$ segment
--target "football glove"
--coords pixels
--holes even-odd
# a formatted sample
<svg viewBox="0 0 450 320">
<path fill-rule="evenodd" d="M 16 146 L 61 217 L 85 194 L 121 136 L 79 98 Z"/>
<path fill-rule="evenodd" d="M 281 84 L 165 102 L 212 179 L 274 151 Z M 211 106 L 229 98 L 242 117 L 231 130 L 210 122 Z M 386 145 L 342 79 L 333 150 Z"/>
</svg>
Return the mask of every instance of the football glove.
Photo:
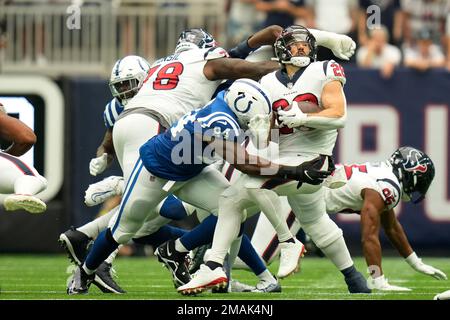
<svg viewBox="0 0 450 320">
<path fill-rule="evenodd" d="M 108 155 L 107 153 L 103 153 L 100 157 L 94 158 L 90 161 L 89 167 L 90 173 L 93 176 L 95 176 L 102 173 L 106 168 L 108 163 L 107 158 L 108 160 Z"/>
<path fill-rule="evenodd" d="M 447 280 L 447 277 L 445 273 L 440 270 L 433 267 L 429 265 L 423 263 L 421 259 L 417 256 L 415 252 L 414 252 L 404 260 L 415 270 L 418 272 L 431 276 L 438 280 Z"/>
<path fill-rule="evenodd" d="M 288 110 L 280 110 L 276 113 L 278 113 L 278 119 L 282 122 L 279 124 L 286 126 L 290 128 L 298 127 L 303 125 L 306 123 L 307 119 L 307 114 L 303 113 L 298 107 L 294 106 Z"/>
<path fill-rule="evenodd" d="M 123 194 L 124 186 L 124 178 L 117 176 L 112 176 L 107 178 L 106 178 L 101 181 L 94 184 L 89 185 L 88 189 L 85 192 L 85 204 L 90 207 L 97 205 L 102 203 L 108 199 L 114 196 Z"/>
<path fill-rule="evenodd" d="M 285 179 L 298 180 L 299 182 L 296 188 L 299 188 L 303 183 L 307 183 L 313 185 L 318 185 L 322 183 L 331 173 L 331 171 L 320 170 L 323 165 L 323 160 L 320 156 L 312 160 L 303 163 L 296 167 L 280 167 L 278 175 Z"/>
<path fill-rule="evenodd" d="M 349 61 L 348 60 L 355 54 L 356 45 L 355 41 L 346 35 L 336 34 L 336 35 L 331 42 L 330 47 L 334 55 L 340 59 Z"/>
</svg>

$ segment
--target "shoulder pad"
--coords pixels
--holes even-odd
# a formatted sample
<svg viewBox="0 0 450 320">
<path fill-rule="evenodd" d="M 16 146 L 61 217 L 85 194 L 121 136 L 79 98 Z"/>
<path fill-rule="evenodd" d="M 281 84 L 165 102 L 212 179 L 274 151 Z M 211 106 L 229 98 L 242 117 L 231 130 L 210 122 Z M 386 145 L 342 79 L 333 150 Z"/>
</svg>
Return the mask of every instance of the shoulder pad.
<svg viewBox="0 0 450 320">
<path fill-rule="evenodd" d="M 395 181 L 391 179 L 386 177 L 387 178 L 383 178 L 377 179 L 377 183 L 379 184 L 381 191 L 380 195 L 381 195 L 386 206 L 389 210 L 394 208 L 400 201 L 401 194 L 400 185 Z"/>
<path fill-rule="evenodd" d="M 330 61 L 324 61 L 322 62 L 323 72 L 325 76 L 325 81 L 328 82 L 337 80 L 338 81 L 344 86 L 346 82 L 345 72 L 343 67 L 340 64 L 333 60 L 328 60 Z"/>
<path fill-rule="evenodd" d="M 210 60 L 229 57 L 229 56 L 228 52 L 224 49 L 220 47 L 214 47 L 216 48 L 212 48 L 205 50 L 204 56 L 204 60 Z"/>
</svg>

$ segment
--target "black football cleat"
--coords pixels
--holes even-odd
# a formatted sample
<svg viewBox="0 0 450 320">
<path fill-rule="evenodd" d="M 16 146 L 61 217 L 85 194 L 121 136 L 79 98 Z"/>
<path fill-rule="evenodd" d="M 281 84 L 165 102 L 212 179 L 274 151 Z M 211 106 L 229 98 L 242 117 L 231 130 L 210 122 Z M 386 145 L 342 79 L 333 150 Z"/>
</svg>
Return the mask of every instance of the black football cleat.
<svg viewBox="0 0 450 320">
<path fill-rule="evenodd" d="M 78 266 L 75 271 L 71 281 L 69 283 L 67 289 L 67 294 L 71 295 L 80 294 L 87 294 L 91 283 L 93 282 L 95 275 L 96 274 L 89 275 L 85 272 L 81 266 Z"/>
<path fill-rule="evenodd" d="M 87 255 L 88 251 L 88 246 L 92 240 L 88 236 L 81 232 L 76 230 L 72 225 L 69 230 L 61 234 L 58 241 L 60 244 L 68 254 L 69 259 L 74 263 L 80 266 L 84 261 Z"/>
<path fill-rule="evenodd" d="M 191 276 L 188 269 L 187 262 L 187 257 L 188 253 L 179 252 L 175 250 L 175 240 L 169 240 L 161 245 L 155 250 L 155 254 L 158 258 L 158 260 L 164 264 L 164 265 L 172 274 L 173 281 L 176 288 L 186 284 L 191 281 Z"/>
<path fill-rule="evenodd" d="M 102 262 L 102 263 L 98 268 L 95 273 L 95 278 L 94 276 L 93 284 L 97 286 L 103 293 L 108 293 L 123 294 L 127 292 L 121 288 L 115 281 L 113 276 L 115 272 L 114 271 L 111 264 L 106 262 Z"/>
</svg>

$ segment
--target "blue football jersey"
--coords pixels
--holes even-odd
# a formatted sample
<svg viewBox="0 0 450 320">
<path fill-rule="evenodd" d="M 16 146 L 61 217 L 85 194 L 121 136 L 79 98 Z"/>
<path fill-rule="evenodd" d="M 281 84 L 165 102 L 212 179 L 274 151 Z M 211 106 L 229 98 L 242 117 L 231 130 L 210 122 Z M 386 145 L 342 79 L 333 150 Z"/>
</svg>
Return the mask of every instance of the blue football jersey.
<svg viewBox="0 0 450 320">
<path fill-rule="evenodd" d="M 117 119 L 124 109 L 124 106 L 119 102 L 117 98 L 113 98 L 105 107 L 105 109 L 103 115 L 104 121 L 106 128 L 111 129 L 114 125 Z"/>
<path fill-rule="evenodd" d="M 211 138 L 219 138 L 224 140 L 237 141 L 243 137 L 235 115 L 228 106 L 223 99 L 224 91 L 218 94 L 216 98 L 203 108 L 192 111 L 181 118 L 168 130 L 164 133 L 153 137 L 140 148 L 140 155 L 144 165 L 149 172 L 161 178 L 176 181 L 184 181 L 194 177 L 202 171 L 204 167 L 216 160 L 213 150 L 209 149 L 207 143 L 195 138 L 195 135 L 207 136 Z"/>
</svg>

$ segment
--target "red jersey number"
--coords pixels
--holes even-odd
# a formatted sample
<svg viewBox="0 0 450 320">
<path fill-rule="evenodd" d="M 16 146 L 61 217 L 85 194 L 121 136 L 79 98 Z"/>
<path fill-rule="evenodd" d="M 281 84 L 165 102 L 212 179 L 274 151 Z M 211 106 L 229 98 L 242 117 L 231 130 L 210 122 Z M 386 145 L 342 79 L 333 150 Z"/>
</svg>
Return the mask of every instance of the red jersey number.
<svg viewBox="0 0 450 320">
<path fill-rule="evenodd" d="M 179 76 L 183 73 L 184 67 L 182 63 L 178 62 L 174 62 L 164 66 L 160 69 L 160 65 L 155 66 L 150 69 L 148 74 L 144 82 L 144 83 L 159 69 L 158 74 L 157 72 L 156 78 L 153 82 L 153 90 L 170 90 L 175 88 L 178 84 L 179 80 Z"/>
</svg>

